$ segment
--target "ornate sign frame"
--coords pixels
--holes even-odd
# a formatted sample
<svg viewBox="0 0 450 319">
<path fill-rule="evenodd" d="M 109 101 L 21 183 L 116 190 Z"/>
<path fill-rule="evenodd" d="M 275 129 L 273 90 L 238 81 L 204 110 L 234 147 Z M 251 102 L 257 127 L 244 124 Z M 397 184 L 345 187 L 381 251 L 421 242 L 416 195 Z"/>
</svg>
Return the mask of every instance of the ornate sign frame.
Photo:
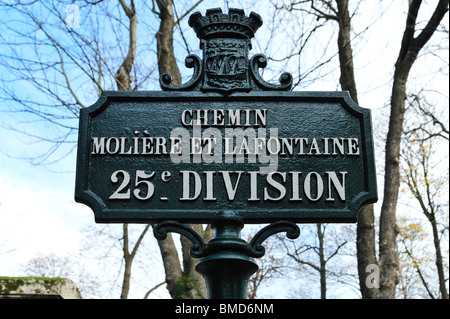
<svg viewBox="0 0 450 319">
<path fill-rule="evenodd" d="M 208 298 L 246 298 L 248 279 L 258 268 L 252 258 L 262 257 L 265 252 L 262 243 L 273 234 L 283 232 L 292 240 L 301 235 L 297 223 L 322 222 L 356 222 L 360 206 L 377 201 L 376 178 L 370 110 L 360 107 L 353 102 L 347 92 L 290 92 L 293 80 L 291 73 L 282 73 L 278 84 L 268 83 L 259 75 L 259 69 L 266 66 L 268 60 L 260 53 L 248 59 L 252 36 L 262 24 L 261 16 L 253 12 L 247 17 L 241 9 L 230 9 L 227 15 L 219 9 L 209 9 L 204 16 L 197 12 L 190 17 L 189 23 L 200 39 L 203 58 L 193 55 L 186 57 L 186 66 L 193 69 L 193 78 L 181 85 L 173 85 L 171 76 L 165 73 L 159 78 L 163 92 L 104 92 L 96 103 L 80 112 L 80 121 L 75 194 L 75 200 L 91 207 L 98 223 L 159 223 L 152 229 L 157 240 L 164 240 L 170 231 L 185 235 L 192 243 L 190 250 L 191 256 L 202 259 L 195 268 L 206 280 Z M 200 235 L 183 223 L 211 223 L 216 236 L 206 244 Z M 272 223 L 259 231 L 248 244 L 239 237 L 245 223 Z"/>
</svg>

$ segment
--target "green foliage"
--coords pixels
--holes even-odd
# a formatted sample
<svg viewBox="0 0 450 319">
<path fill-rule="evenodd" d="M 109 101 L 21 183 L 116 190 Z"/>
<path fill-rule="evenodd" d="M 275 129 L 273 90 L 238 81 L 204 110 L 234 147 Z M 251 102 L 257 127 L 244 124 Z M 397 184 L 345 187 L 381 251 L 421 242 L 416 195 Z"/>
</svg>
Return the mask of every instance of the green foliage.
<svg viewBox="0 0 450 319">
<path fill-rule="evenodd" d="M 197 280 L 190 276 L 183 276 L 178 280 L 176 285 L 175 288 L 175 294 L 174 299 L 203 299 L 204 297 L 200 295 L 196 289 L 197 285 Z"/>
</svg>

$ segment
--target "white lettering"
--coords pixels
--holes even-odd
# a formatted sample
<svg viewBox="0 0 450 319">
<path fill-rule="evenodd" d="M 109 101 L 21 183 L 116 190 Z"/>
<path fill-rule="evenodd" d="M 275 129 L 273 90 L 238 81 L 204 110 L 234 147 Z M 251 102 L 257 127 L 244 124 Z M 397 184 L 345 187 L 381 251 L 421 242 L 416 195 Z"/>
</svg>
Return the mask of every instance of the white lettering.
<svg viewBox="0 0 450 319">
<path fill-rule="evenodd" d="M 348 155 L 360 155 L 359 151 L 358 140 L 357 138 L 347 138 L 348 142 Z"/>
<path fill-rule="evenodd" d="M 93 143 L 93 149 L 91 154 L 105 154 L 105 137 L 101 137 L 100 140 L 98 137 L 94 137 L 93 139 L 92 137 Z"/>
<path fill-rule="evenodd" d="M 302 172 L 297 172 L 293 171 L 295 172 L 291 172 L 292 178 L 292 198 L 289 200 L 294 201 L 302 201 L 302 200 L 299 196 L 299 176 L 301 173 Z"/>
<path fill-rule="evenodd" d="M 192 120 L 192 110 L 184 110 L 182 113 L 181 117 L 181 121 L 184 126 L 191 126 Z M 190 116 L 190 120 L 188 122 L 187 118 L 187 114 L 191 115 Z"/>
<path fill-rule="evenodd" d="M 333 144 L 333 154 L 331 155 L 338 155 L 337 151 L 336 153 L 336 147 L 339 151 L 340 155 L 344 155 L 345 154 L 344 147 L 344 138 L 332 138 Z"/>
<path fill-rule="evenodd" d="M 213 178 L 215 174 L 215 171 L 205 171 L 204 173 L 206 176 L 206 198 L 205 196 L 204 200 L 214 200 L 215 202 L 216 198 L 214 197 Z"/>
<path fill-rule="evenodd" d="M 200 177 L 198 173 L 193 171 L 179 171 L 182 175 L 183 179 L 182 183 L 183 187 L 183 193 L 182 191 L 183 197 L 179 199 L 181 200 L 193 200 L 197 199 L 201 192 L 201 190 L 202 186 Z M 190 176 L 191 174 L 194 178 L 194 189 L 193 196 L 191 196 L 190 185 Z"/>
<path fill-rule="evenodd" d="M 260 200 L 257 195 L 257 180 L 259 172 L 248 172 L 248 173 L 250 176 L 250 199 L 249 197 L 248 201 L 258 201 Z"/>
<path fill-rule="evenodd" d="M 332 189 L 332 185 L 333 185 L 337 192 L 341 200 L 345 201 L 345 177 L 347 173 L 348 172 L 340 172 L 340 173 L 342 177 L 342 184 L 339 180 L 336 174 L 336 172 L 331 171 L 327 171 L 326 174 L 328 177 L 328 198 L 326 198 L 326 201 L 335 201 L 335 199 L 331 197 Z"/>
<path fill-rule="evenodd" d="M 243 172 L 243 171 L 232 172 L 228 171 L 221 171 L 225 185 L 226 193 L 227 191 L 228 200 L 234 200 L 235 194 L 236 196 L 236 191 L 239 184 L 240 179 Z M 230 173 L 237 173 L 238 175 L 237 179 L 234 186 L 233 188 L 230 176 Z"/>
<path fill-rule="evenodd" d="M 316 172 L 311 172 L 306 175 L 306 177 L 304 181 L 304 191 L 307 198 L 312 201 L 318 201 L 321 197 L 323 193 L 323 181 L 321 176 Z M 311 177 L 313 174 L 316 178 L 316 192 L 315 190 L 316 196 L 314 197 L 313 198 L 311 186 L 312 184 Z"/>
<path fill-rule="evenodd" d="M 203 126 L 228 127 L 252 127 L 250 126 L 259 127 L 266 127 L 267 123 L 267 109 L 227 109 L 229 110 L 217 109 L 212 110 L 204 109 L 195 109 L 197 110 L 185 109 L 181 114 L 181 124 L 186 127 L 193 126 L 195 122 Z"/>
<path fill-rule="evenodd" d="M 286 174 L 284 171 L 283 173 L 277 172 L 273 172 L 268 174 L 267 179 L 267 183 L 279 191 L 279 196 L 277 197 L 271 197 L 268 192 L 266 187 L 264 190 L 264 200 L 278 201 L 284 198 L 286 194 L 286 190 L 284 186 L 284 185 L 273 179 L 273 175 L 276 174 L 281 176 L 282 178 L 283 184 L 286 180 Z"/>
<path fill-rule="evenodd" d="M 112 154 L 116 154 L 119 150 L 120 145 L 119 140 L 119 139 L 115 137 L 110 137 L 112 138 L 107 139 L 106 144 L 106 149 L 107 153 Z M 114 146 L 114 148 L 112 148 L 111 144 L 115 145 Z M 113 141 L 114 141 L 114 143 L 110 143 Z"/>
</svg>

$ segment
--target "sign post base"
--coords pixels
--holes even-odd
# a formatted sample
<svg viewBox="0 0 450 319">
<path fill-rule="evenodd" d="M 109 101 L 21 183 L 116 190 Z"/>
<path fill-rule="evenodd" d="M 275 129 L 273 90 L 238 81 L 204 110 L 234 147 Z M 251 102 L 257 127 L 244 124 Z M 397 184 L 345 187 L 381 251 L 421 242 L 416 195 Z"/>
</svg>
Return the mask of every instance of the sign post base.
<svg viewBox="0 0 450 319">
<path fill-rule="evenodd" d="M 258 266 L 249 256 L 248 244 L 244 240 L 240 238 L 240 232 L 244 225 L 232 212 L 226 211 L 221 214 L 211 225 L 215 232 L 215 237 L 208 243 L 210 252 L 208 256 L 204 258 L 197 264 L 196 269 L 205 279 L 206 283 L 208 299 L 247 299 L 247 289 L 249 278 L 258 270 Z"/>
<path fill-rule="evenodd" d="M 251 260 L 240 256 L 220 256 L 216 255 L 211 258 L 205 258 L 197 264 L 196 269 L 205 279 L 207 290 L 207 299 L 247 299 L 247 292 L 248 282 L 250 278 L 258 269 L 257 264 Z"/>
<path fill-rule="evenodd" d="M 264 256 L 265 250 L 262 244 L 271 235 L 281 232 L 286 232 L 287 237 L 291 239 L 299 238 L 300 232 L 299 228 L 295 223 L 287 221 L 276 222 L 265 227 L 258 232 L 249 243 L 240 238 L 240 234 L 244 224 L 240 218 L 233 211 L 222 211 L 212 223 L 212 227 L 215 231 L 215 236 L 209 243 L 205 244 L 200 236 L 192 229 L 178 222 L 166 221 L 159 224 L 154 228 L 154 236 L 161 241 L 166 238 L 168 232 L 175 232 L 184 235 L 191 240 L 193 244 L 190 249 L 191 256 L 198 258 L 203 257 L 195 268 L 206 279 L 207 299 L 246 299 L 249 278 L 258 270 L 258 265 L 251 259 Z"/>
</svg>

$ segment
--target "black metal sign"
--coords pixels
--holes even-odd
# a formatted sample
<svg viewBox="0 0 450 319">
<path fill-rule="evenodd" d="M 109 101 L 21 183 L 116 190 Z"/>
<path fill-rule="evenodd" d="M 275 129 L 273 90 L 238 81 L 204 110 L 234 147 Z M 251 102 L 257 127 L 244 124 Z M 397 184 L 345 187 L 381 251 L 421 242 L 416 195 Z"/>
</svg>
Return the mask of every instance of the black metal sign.
<svg viewBox="0 0 450 319">
<path fill-rule="evenodd" d="M 246 223 L 263 223 L 285 220 L 297 222 L 355 222 L 360 206 L 377 200 L 376 182 L 370 110 L 359 107 L 350 98 L 347 92 L 291 92 L 292 76 L 286 73 L 281 76 L 279 84 L 266 83 L 259 74 L 258 70 L 266 65 L 265 57 L 259 54 L 247 59 L 251 36 L 262 23 L 258 14 L 252 13 L 247 18 L 241 10 L 231 9 L 228 15 L 216 10 L 208 10 L 206 15 L 193 14 L 189 22 L 201 40 L 203 59 L 193 55 L 186 57 L 186 65 L 194 69 L 193 79 L 182 85 L 173 86 L 169 75 L 162 75 L 160 83 L 165 92 L 104 92 L 99 100 L 91 107 L 81 110 L 80 121 L 75 199 L 90 206 L 94 211 L 97 222 L 153 223 L 168 220 L 195 223 L 209 223 L 222 210 L 231 210 Z"/>
</svg>

